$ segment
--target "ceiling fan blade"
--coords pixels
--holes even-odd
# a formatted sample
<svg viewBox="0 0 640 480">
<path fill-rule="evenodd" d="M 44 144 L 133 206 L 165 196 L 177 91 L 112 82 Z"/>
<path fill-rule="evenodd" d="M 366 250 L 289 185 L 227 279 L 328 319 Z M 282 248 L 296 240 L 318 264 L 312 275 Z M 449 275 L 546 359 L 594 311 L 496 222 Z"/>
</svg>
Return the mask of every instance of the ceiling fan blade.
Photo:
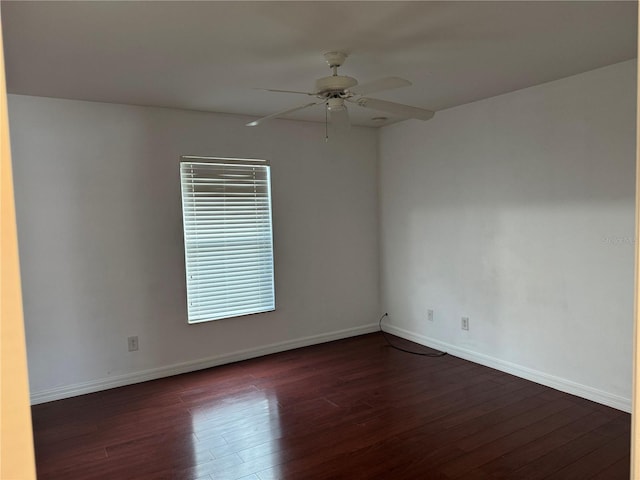
<svg viewBox="0 0 640 480">
<path fill-rule="evenodd" d="M 429 120 L 434 116 L 435 112 L 430 110 L 420 108 L 372 98 L 366 98 L 353 99 L 346 99 L 349 101 L 363 107 L 386 112 L 407 118 L 411 118 L 423 120 Z"/>
<path fill-rule="evenodd" d="M 412 85 L 410 81 L 397 77 L 386 77 L 367 83 L 361 85 L 357 85 L 349 89 L 350 92 L 359 95 L 363 95 Z"/>
<path fill-rule="evenodd" d="M 267 120 L 283 116 L 290 113 L 312 106 L 325 102 L 323 101 L 320 102 L 314 102 L 301 106 L 300 106 L 279 112 L 263 117 L 248 123 L 245 125 L 251 127 L 256 126 Z"/>
<path fill-rule="evenodd" d="M 350 122 L 348 112 L 345 106 L 341 109 L 333 110 L 329 110 L 330 112 L 331 123 L 334 128 L 341 131 L 346 131 L 350 129 Z"/>
<path fill-rule="evenodd" d="M 266 91 L 282 93 L 290 93 L 307 95 L 311 96 L 315 96 L 317 94 L 315 93 L 309 92 L 293 91 L 289 90 L 271 89 L 261 88 L 257 88 L 254 90 L 259 90 Z"/>
</svg>

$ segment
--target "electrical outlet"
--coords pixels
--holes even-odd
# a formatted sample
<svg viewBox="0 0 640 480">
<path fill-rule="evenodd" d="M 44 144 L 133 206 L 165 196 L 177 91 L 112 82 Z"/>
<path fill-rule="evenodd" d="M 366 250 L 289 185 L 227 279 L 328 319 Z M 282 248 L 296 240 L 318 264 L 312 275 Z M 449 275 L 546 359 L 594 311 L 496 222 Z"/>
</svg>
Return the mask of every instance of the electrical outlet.
<svg viewBox="0 0 640 480">
<path fill-rule="evenodd" d="M 469 318 L 467 317 L 462 317 L 461 320 L 461 328 L 464 330 L 469 330 Z"/>
<path fill-rule="evenodd" d="M 430 308 L 427 312 L 427 315 L 428 321 L 434 321 L 434 311 L 431 309 Z"/>
<path fill-rule="evenodd" d="M 139 348 L 138 340 L 138 336 L 131 336 L 129 337 L 128 338 L 128 351 L 137 351 Z"/>
</svg>

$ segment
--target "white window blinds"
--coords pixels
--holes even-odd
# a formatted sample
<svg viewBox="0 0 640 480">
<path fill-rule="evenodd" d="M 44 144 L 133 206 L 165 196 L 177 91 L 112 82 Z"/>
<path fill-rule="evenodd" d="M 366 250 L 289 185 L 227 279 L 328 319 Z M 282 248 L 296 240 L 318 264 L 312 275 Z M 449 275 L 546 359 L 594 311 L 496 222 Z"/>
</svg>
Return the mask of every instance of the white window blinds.
<svg viewBox="0 0 640 480">
<path fill-rule="evenodd" d="M 189 324 L 274 310 L 275 306 L 269 162 L 264 160 L 227 159 L 194 157 L 182 157 L 180 164 L 187 285 L 188 317 Z"/>
</svg>

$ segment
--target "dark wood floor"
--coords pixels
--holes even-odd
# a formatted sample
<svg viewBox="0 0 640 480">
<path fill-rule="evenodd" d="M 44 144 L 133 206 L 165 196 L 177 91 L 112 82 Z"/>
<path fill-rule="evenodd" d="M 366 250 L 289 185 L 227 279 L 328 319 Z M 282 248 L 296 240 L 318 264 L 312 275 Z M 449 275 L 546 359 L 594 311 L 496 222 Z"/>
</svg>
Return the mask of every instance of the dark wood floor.
<svg viewBox="0 0 640 480">
<path fill-rule="evenodd" d="M 35 406 L 33 416 L 38 475 L 40 479 L 221 479 L 225 480 L 316 479 L 466 479 L 591 479 L 608 480 L 629 479 L 630 415 L 451 356 L 436 358 L 413 356 L 387 347 L 380 333 L 295 350 L 221 367 Z"/>
</svg>

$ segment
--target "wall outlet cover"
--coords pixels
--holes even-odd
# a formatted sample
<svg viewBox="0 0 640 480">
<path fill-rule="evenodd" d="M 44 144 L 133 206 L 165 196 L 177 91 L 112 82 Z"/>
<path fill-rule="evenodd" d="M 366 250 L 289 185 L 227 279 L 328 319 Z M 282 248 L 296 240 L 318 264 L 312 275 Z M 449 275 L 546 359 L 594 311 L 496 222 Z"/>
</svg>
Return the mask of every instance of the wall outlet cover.
<svg viewBox="0 0 640 480">
<path fill-rule="evenodd" d="M 138 340 L 138 336 L 131 336 L 129 337 L 128 338 L 128 351 L 136 351 L 139 349 Z"/>
</svg>

